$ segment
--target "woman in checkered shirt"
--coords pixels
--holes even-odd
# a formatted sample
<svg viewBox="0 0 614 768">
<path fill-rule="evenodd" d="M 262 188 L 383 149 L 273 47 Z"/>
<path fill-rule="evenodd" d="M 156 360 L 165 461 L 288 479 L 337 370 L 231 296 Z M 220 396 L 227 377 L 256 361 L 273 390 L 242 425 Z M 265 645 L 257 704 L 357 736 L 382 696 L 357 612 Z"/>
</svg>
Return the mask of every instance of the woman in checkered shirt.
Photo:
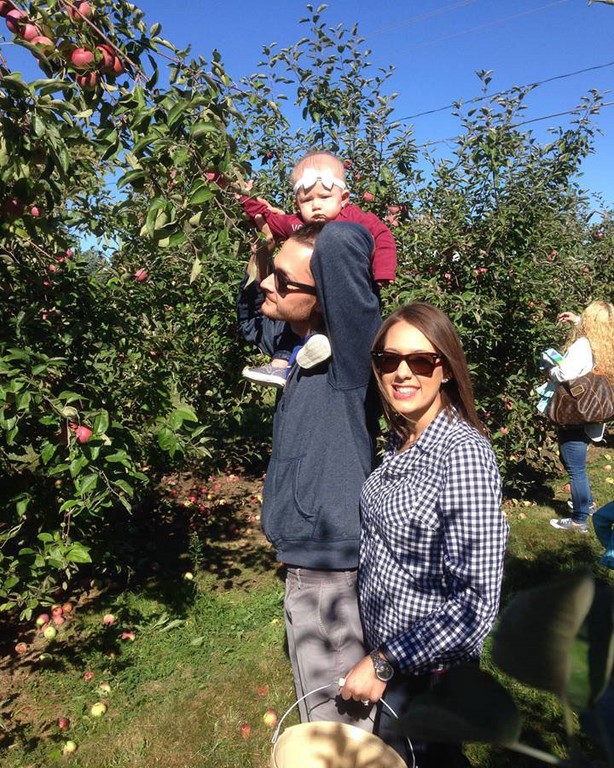
<svg viewBox="0 0 614 768">
<path fill-rule="evenodd" d="M 428 304 L 412 303 L 396 311 L 383 324 L 373 344 L 373 365 L 391 435 L 382 463 L 364 483 L 361 499 L 362 528 L 359 573 L 360 605 L 365 634 L 371 652 L 347 673 L 341 696 L 373 704 L 383 697 L 400 715 L 409 708 L 413 697 L 428 690 L 436 679 L 454 664 L 478 661 L 484 640 L 497 616 L 508 527 L 501 510 L 501 481 L 494 454 L 477 415 L 470 377 L 464 353 L 454 327 L 444 313 Z M 413 744 L 414 757 L 406 742 L 395 733 L 385 707 L 375 713 L 375 731 L 411 764 L 421 768 L 467 766 L 459 745 Z"/>
</svg>

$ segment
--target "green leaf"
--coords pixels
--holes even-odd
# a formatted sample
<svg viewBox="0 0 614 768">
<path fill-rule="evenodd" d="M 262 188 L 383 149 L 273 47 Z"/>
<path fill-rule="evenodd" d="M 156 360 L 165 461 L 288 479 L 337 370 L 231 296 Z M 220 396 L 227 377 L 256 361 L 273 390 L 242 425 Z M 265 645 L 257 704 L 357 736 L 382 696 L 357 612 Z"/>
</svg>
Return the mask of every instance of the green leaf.
<svg viewBox="0 0 614 768">
<path fill-rule="evenodd" d="M 133 170 L 128 172 L 118 179 L 117 184 L 117 189 L 121 189 L 128 184 L 134 184 L 134 182 L 145 178 L 147 174 L 144 170 L 140 169 L 138 170 Z"/>
<path fill-rule="evenodd" d="M 190 196 L 188 202 L 190 206 L 194 206 L 199 205 L 213 198 L 214 194 L 208 183 L 202 183 L 195 187 Z"/>
<path fill-rule="evenodd" d="M 202 136 L 209 133 L 218 133 L 220 129 L 214 123 L 210 122 L 201 121 L 191 126 L 190 130 L 190 134 L 191 138 L 197 139 Z"/>
<path fill-rule="evenodd" d="M 173 454 L 177 449 L 177 439 L 175 434 L 171 429 L 164 427 L 159 431 L 157 440 L 159 447 L 164 451 Z"/>
<path fill-rule="evenodd" d="M 82 564 L 87 563 L 91 563 L 92 561 L 88 548 L 79 543 L 73 543 L 65 555 L 67 561 Z"/>
<path fill-rule="evenodd" d="M 86 495 L 91 492 L 95 489 L 98 482 L 98 475 L 93 473 L 85 476 L 79 479 L 77 486 L 79 492 L 82 496 Z"/>
<path fill-rule="evenodd" d="M 199 257 L 195 257 L 192 267 L 190 277 L 190 281 L 189 279 L 190 284 L 197 280 L 202 270 L 202 263 Z"/>
<path fill-rule="evenodd" d="M 95 435 L 101 435 L 106 433 L 108 429 L 109 425 L 109 416 L 107 411 L 101 411 L 97 416 L 94 421 L 93 431 Z"/>
</svg>

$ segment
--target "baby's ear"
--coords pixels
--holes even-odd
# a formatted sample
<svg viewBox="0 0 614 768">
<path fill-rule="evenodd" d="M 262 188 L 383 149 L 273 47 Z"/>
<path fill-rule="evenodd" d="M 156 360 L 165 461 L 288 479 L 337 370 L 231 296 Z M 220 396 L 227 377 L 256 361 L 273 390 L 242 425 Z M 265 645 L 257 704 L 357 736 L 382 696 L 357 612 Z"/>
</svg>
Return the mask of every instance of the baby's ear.
<svg viewBox="0 0 614 768">
<path fill-rule="evenodd" d="M 345 189 L 342 192 L 341 198 L 342 206 L 343 207 L 348 204 L 349 200 L 349 190 Z"/>
</svg>

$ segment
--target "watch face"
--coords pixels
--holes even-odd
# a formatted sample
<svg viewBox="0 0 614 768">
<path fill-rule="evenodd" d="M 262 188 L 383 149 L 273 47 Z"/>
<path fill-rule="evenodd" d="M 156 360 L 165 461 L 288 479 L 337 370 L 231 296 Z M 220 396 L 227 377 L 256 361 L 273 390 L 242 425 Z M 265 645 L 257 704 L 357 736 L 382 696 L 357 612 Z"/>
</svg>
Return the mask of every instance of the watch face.
<svg viewBox="0 0 614 768">
<path fill-rule="evenodd" d="M 393 677 L 394 671 L 393 667 L 388 661 L 383 659 L 374 651 L 371 656 L 374 666 L 375 675 L 381 682 L 388 682 Z"/>
<path fill-rule="evenodd" d="M 380 663 L 376 669 L 376 675 L 380 680 L 384 682 L 388 682 L 392 678 L 393 674 L 393 669 L 391 665 L 386 661 L 380 659 Z"/>
</svg>

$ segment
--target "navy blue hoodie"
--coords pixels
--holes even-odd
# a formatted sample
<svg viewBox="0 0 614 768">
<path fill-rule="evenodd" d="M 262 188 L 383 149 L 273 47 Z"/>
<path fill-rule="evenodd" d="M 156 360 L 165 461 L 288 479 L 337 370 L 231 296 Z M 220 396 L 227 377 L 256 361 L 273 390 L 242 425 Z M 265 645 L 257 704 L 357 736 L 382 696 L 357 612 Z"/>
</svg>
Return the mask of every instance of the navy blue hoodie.
<svg viewBox="0 0 614 768">
<path fill-rule="evenodd" d="M 374 243 L 368 231 L 359 225 L 330 222 L 319 234 L 310 264 L 316 285 L 318 300 L 333 353 L 330 360 L 312 369 L 304 370 L 295 365 L 277 402 L 274 419 L 272 453 L 263 490 L 262 524 L 265 534 L 275 547 L 278 560 L 297 567 L 337 570 L 357 568 L 360 532 L 359 501 L 362 484 L 373 468 L 379 401 L 371 370 L 370 348 L 381 321 L 378 300 L 373 290 L 370 272 L 370 255 Z M 271 355 L 285 324 L 260 315 L 262 296 L 255 282 L 246 288 L 244 279 L 238 303 L 239 324 L 245 339 L 258 345 L 263 352 Z"/>
</svg>

